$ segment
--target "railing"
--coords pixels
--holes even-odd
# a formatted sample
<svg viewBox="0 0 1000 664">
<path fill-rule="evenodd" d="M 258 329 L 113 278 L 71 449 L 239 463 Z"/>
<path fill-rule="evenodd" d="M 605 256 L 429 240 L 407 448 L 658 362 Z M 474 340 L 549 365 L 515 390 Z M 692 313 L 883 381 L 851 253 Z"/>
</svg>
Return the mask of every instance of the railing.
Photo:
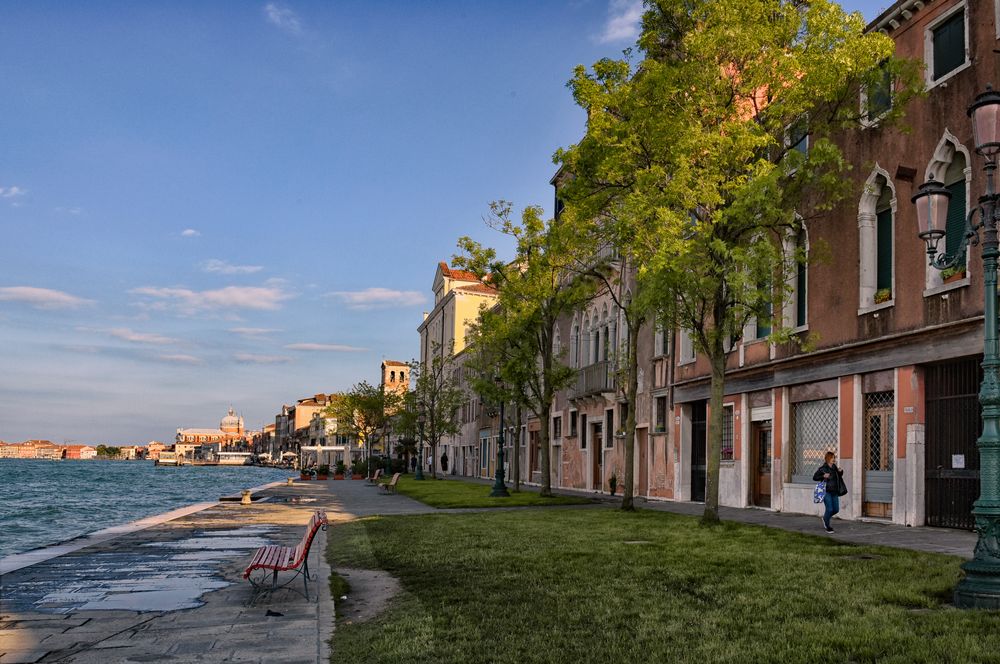
<svg viewBox="0 0 1000 664">
<path fill-rule="evenodd" d="M 604 393 L 615 392 L 616 388 L 616 378 L 614 368 L 610 362 L 605 360 L 582 368 L 578 371 L 576 384 L 573 393 L 573 397 L 585 397 Z"/>
</svg>

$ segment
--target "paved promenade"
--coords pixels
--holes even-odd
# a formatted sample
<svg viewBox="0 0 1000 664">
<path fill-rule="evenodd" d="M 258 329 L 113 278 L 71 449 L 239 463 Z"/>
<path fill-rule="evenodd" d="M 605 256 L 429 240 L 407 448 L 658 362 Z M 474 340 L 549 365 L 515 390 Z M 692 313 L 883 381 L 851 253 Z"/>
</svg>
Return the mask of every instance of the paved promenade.
<svg viewBox="0 0 1000 664">
<path fill-rule="evenodd" d="M 221 503 L 72 551 L 73 546 L 60 548 L 61 555 L 0 576 L 0 663 L 11 664 L 26 662 L 72 662 L 102 664 L 114 662 L 243 662 L 298 663 L 327 662 L 335 612 L 327 581 L 330 571 L 323 557 L 327 535 L 321 531 L 310 552 L 310 565 L 318 580 L 310 585 L 311 601 L 285 589 L 249 608 L 250 588 L 241 575 L 254 549 L 266 543 L 296 544 L 314 509 L 325 509 L 331 523 L 374 514 L 422 513 L 434 510 L 402 496 L 385 496 L 364 481 L 301 482 L 259 491 L 253 504 Z"/>
</svg>

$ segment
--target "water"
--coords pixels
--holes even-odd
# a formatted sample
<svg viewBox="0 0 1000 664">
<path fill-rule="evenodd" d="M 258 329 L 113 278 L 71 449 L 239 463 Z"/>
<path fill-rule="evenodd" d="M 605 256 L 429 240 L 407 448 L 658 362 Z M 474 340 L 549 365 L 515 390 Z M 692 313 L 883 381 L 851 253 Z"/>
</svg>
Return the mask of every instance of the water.
<svg viewBox="0 0 1000 664">
<path fill-rule="evenodd" d="M 290 475 L 288 470 L 247 466 L 155 467 L 152 461 L 117 462 L 90 460 L 36 460 L 0 459 L 0 557 L 58 543 L 105 528 L 126 523 L 198 502 L 215 501 L 221 496 L 235 494 L 240 490 L 284 479 Z"/>
</svg>

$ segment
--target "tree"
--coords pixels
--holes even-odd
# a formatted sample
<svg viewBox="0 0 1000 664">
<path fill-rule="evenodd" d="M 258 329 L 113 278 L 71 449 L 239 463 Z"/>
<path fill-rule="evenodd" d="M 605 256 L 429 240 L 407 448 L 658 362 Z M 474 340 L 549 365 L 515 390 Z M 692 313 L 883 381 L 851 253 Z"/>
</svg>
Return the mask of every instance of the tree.
<svg viewBox="0 0 1000 664">
<path fill-rule="evenodd" d="M 411 404 L 406 410 L 412 414 L 423 415 L 425 419 L 424 434 L 425 440 L 430 446 L 432 477 L 436 478 L 437 456 L 437 447 L 443 437 L 456 435 L 461 431 L 460 408 L 465 399 L 464 393 L 458 384 L 454 356 L 451 347 L 447 353 L 441 353 L 439 344 L 433 343 L 430 363 L 410 362 L 410 376 L 415 388 L 410 394 Z"/>
<path fill-rule="evenodd" d="M 455 262 L 485 279 L 498 290 L 498 306 L 481 313 L 481 324 L 493 348 L 504 348 L 515 363 L 506 363 L 500 370 L 521 372 L 510 384 L 527 386 L 527 407 L 540 422 L 540 447 L 542 484 L 541 495 L 551 497 L 549 426 L 551 409 L 557 392 L 569 386 L 576 374 L 555 352 L 554 339 L 558 320 L 593 297 L 594 280 L 573 273 L 571 268 L 580 261 L 580 252 L 585 250 L 577 235 L 557 219 L 543 220 L 541 208 L 531 206 L 525 209 L 519 224 L 511 219 L 512 205 L 504 200 L 491 203 L 490 225 L 515 240 L 515 255 L 511 262 L 498 262 L 495 250 L 483 246 L 467 237 L 460 238 L 459 247 L 464 254 L 455 258 Z M 514 377 L 509 373 L 504 381 Z"/>
<path fill-rule="evenodd" d="M 847 192 L 846 165 L 834 140 L 838 133 L 857 126 L 865 115 L 858 98 L 890 78 L 895 81 L 894 104 L 880 121 L 883 126 L 897 119 L 918 88 L 916 66 L 893 57 L 893 41 L 880 33 L 867 33 L 861 14 L 847 14 L 831 0 L 795 2 L 788 0 L 648 0 L 639 46 L 644 57 L 634 70 L 629 59 L 600 61 L 589 71 L 579 66 L 570 84 L 576 101 L 587 113 L 587 131 L 580 143 L 555 156 L 573 176 L 567 187 L 567 211 L 577 223 L 605 230 L 636 263 L 636 280 L 653 299 L 636 303 L 689 332 L 697 350 L 707 356 L 711 369 L 711 388 L 705 523 L 718 521 L 718 489 L 727 355 L 748 321 L 770 319 L 773 304 L 788 296 L 790 271 L 810 258 L 792 241 L 812 216 L 826 213 Z M 789 329 L 777 329 L 771 341 L 792 339 Z"/>
<path fill-rule="evenodd" d="M 338 396 L 324 409 L 324 416 L 336 419 L 338 434 L 354 435 L 363 444 L 370 462 L 373 445 L 378 441 L 388 421 L 402 406 L 402 395 L 392 390 L 386 391 L 382 385 L 374 386 L 365 381 L 354 385 L 351 391 Z M 388 440 L 381 440 L 386 453 L 388 454 Z"/>
</svg>

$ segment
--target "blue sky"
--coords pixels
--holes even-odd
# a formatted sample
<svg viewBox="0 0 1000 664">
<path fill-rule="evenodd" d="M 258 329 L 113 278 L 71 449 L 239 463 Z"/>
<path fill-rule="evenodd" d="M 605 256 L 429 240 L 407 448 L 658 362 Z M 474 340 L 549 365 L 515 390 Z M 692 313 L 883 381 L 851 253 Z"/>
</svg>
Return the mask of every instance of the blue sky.
<svg viewBox="0 0 1000 664">
<path fill-rule="evenodd" d="M 281 405 L 318 392 L 346 389 L 359 380 L 377 381 L 381 358 L 411 359 L 437 261 L 450 259 L 458 237 L 467 233 L 492 244 L 501 242 L 481 222 L 491 199 L 551 207 L 552 152 L 578 138 L 583 120 L 564 85 L 574 66 L 617 54 L 634 41 L 639 6 L 631 0 L 462 2 L 290 2 L 9 2 L 0 26 L 0 230 L 0 441 L 40 437 L 60 441 L 122 444 L 171 439 L 177 426 L 215 426 L 231 403 L 254 429 L 271 421 Z M 855 1 L 844 5 L 874 18 L 880 8 Z"/>
</svg>

